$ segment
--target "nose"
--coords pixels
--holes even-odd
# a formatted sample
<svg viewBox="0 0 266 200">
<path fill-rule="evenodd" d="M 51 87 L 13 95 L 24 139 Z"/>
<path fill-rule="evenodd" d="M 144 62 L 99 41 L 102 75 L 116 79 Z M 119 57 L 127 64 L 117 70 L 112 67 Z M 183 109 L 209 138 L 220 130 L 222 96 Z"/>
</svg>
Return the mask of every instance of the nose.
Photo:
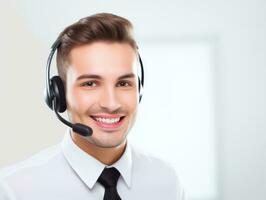
<svg viewBox="0 0 266 200">
<path fill-rule="evenodd" d="M 110 86 L 111 87 L 107 87 L 103 90 L 101 95 L 99 101 L 100 106 L 104 111 L 112 113 L 118 110 L 121 106 L 117 93 L 114 88 Z"/>
</svg>

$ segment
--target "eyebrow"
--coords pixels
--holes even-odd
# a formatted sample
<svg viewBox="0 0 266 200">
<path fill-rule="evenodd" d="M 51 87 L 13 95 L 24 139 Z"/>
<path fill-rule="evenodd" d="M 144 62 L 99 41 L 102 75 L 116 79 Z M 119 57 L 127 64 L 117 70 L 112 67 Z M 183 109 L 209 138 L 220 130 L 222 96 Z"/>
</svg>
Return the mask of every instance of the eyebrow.
<svg viewBox="0 0 266 200">
<path fill-rule="evenodd" d="M 100 76 L 95 74 L 84 74 L 80 76 L 76 79 L 77 81 L 83 79 L 104 79 Z M 124 79 L 127 78 L 134 78 L 135 76 L 136 75 L 132 73 L 128 73 L 128 74 L 123 75 L 119 77 L 118 76 L 118 80 Z"/>
</svg>

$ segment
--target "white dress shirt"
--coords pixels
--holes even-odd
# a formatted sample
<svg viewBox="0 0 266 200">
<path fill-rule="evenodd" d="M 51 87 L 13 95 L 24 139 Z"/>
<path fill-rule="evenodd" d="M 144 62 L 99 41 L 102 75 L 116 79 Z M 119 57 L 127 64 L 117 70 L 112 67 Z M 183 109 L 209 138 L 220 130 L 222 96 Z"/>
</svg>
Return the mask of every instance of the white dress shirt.
<svg viewBox="0 0 266 200">
<path fill-rule="evenodd" d="M 0 182 L 0 200 L 71 200 L 75 199 L 80 200 L 102 200 L 105 192 L 105 188 L 96 181 L 105 167 L 115 167 L 121 174 L 117 184 L 117 190 L 122 200 L 145 200 L 149 199 L 156 200 L 160 200 L 164 199 L 171 200 L 184 200 L 183 191 L 179 183 L 174 169 L 168 163 L 164 162 L 157 158 L 140 153 L 127 141 L 126 149 L 120 159 L 110 166 L 107 166 L 85 152 L 76 145 L 71 138 L 70 131 L 67 131 L 63 140 L 60 144 L 51 147 L 41 152 L 27 160 L 12 167 L 1 170 L 2 178 L 2 182 Z"/>
</svg>

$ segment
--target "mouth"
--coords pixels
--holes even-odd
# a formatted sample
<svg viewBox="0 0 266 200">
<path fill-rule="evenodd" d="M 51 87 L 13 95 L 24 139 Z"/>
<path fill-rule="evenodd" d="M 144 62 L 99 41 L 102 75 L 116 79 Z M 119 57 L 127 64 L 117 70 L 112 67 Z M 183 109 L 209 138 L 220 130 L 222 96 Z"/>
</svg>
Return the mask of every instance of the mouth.
<svg viewBox="0 0 266 200">
<path fill-rule="evenodd" d="M 119 128 L 122 124 L 124 120 L 125 116 L 104 116 L 101 115 L 97 116 L 90 116 L 95 122 L 98 127 L 103 129 L 107 129 L 111 130 Z"/>
</svg>

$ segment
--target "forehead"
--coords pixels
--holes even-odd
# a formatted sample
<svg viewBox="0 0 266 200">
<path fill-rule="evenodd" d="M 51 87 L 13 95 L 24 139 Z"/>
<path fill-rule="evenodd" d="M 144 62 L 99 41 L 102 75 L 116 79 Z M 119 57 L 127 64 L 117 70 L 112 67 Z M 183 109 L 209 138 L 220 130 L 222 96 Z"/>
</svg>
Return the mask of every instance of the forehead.
<svg viewBox="0 0 266 200">
<path fill-rule="evenodd" d="M 111 42 L 107 42 L 101 41 L 103 42 L 95 42 L 91 44 L 84 45 L 76 47 L 71 50 L 69 55 L 70 61 L 70 66 L 68 67 L 68 74 L 72 73 L 70 74 L 73 76 L 79 76 L 83 74 L 97 74 L 103 77 L 118 76 L 128 73 L 137 73 L 137 55 L 134 49 L 130 45 L 126 43 Z"/>
</svg>

